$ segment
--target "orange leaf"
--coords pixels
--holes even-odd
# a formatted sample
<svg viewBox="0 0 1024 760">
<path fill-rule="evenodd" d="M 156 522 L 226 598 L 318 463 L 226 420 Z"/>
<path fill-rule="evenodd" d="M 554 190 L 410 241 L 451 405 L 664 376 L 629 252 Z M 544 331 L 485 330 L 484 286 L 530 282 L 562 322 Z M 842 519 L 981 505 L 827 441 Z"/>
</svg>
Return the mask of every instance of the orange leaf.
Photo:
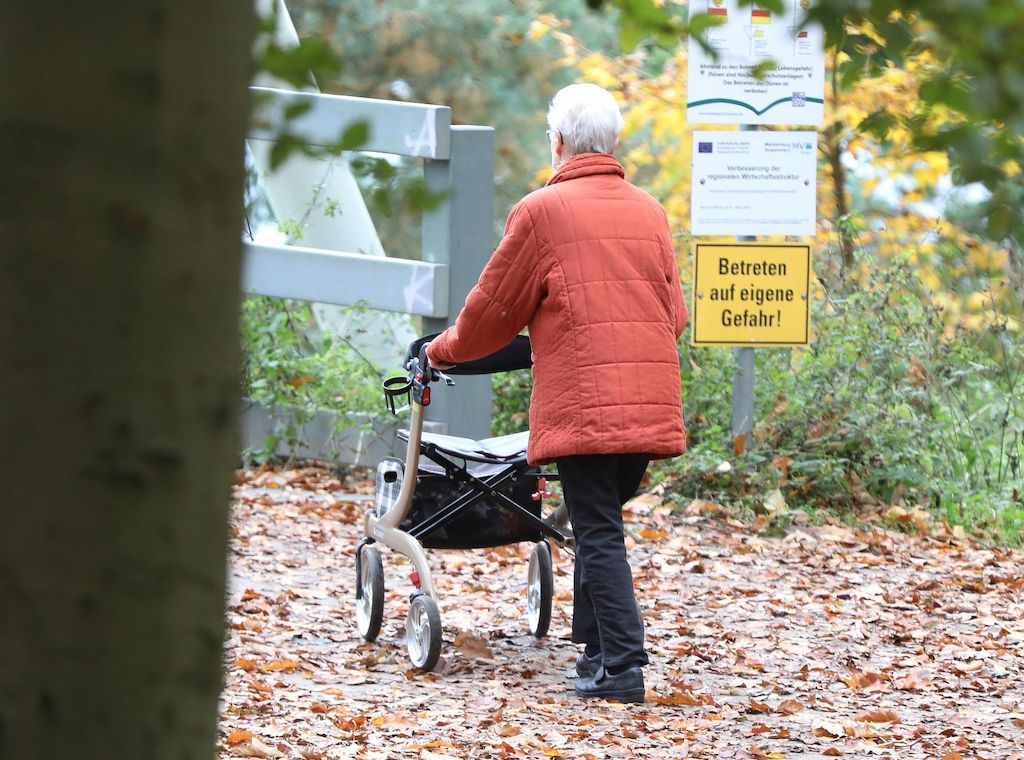
<svg viewBox="0 0 1024 760">
<path fill-rule="evenodd" d="M 746 711 L 756 713 L 771 713 L 772 709 L 770 705 L 764 703 L 760 703 L 752 699 Z"/>
<path fill-rule="evenodd" d="M 788 470 L 793 461 L 792 458 L 785 456 L 778 456 L 772 459 L 771 465 L 777 470 L 778 470 L 785 480 L 788 476 Z"/>
<path fill-rule="evenodd" d="M 227 738 L 227 743 L 232 746 L 236 745 L 249 740 L 253 738 L 253 734 L 251 732 L 244 730 L 236 730 L 231 732 Z"/>
<path fill-rule="evenodd" d="M 325 705 L 319 702 L 311 704 L 311 711 L 316 714 L 324 714 L 329 712 L 329 708 Z"/>
<path fill-rule="evenodd" d="M 695 706 L 699 706 L 703 704 L 702 700 L 685 691 L 677 691 L 665 696 L 655 695 L 647 701 L 657 704 L 672 705 Z"/>
<path fill-rule="evenodd" d="M 450 748 L 454 749 L 455 745 L 443 740 L 436 739 L 427 743 L 421 744 L 416 744 L 408 745 L 408 749 L 416 750 L 438 748 Z"/>
<path fill-rule="evenodd" d="M 267 665 L 262 669 L 265 671 L 290 671 L 302 668 L 299 662 L 291 660 L 276 660 Z"/>
<path fill-rule="evenodd" d="M 235 662 L 235 666 L 246 672 L 254 672 L 257 668 L 257 663 L 253 660 L 238 658 Z"/>
<path fill-rule="evenodd" d="M 777 711 L 782 714 L 791 715 L 803 710 L 804 706 L 799 701 L 793 700 L 786 700 L 778 705 Z"/>
<path fill-rule="evenodd" d="M 667 538 L 669 535 L 667 532 L 649 528 L 644 528 L 639 531 L 639 535 L 643 538 L 650 540 L 655 540 Z"/>
<path fill-rule="evenodd" d="M 822 720 L 815 724 L 812 730 L 812 736 L 828 738 L 837 738 L 845 735 L 845 729 L 843 725 L 835 721 L 827 720 Z"/>
<path fill-rule="evenodd" d="M 941 760 L 963 760 L 961 755 L 958 751 L 952 750 L 941 756 Z"/>
<path fill-rule="evenodd" d="M 886 681 L 887 677 L 881 674 L 872 672 L 865 672 L 852 674 L 842 680 L 852 689 L 857 690 L 868 689 L 872 687 L 876 687 Z"/>
<path fill-rule="evenodd" d="M 457 648 L 466 656 L 475 659 L 479 659 L 488 660 L 493 659 L 494 655 L 485 639 L 479 636 L 464 632 L 460 632 L 456 637 L 454 643 Z"/>
<path fill-rule="evenodd" d="M 340 729 L 348 731 L 353 731 L 360 728 L 365 724 L 367 720 L 365 715 L 361 715 L 348 718 L 339 718 L 334 724 Z"/>
<path fill-rule="evenodd" d="M 855 720 L 864 722 L 885 723 L 902 723 L 901 718 L 895 711 L 889 710 L 874 710 L 858 715 Z"/>
<path fill-rule="evenodd" d="M 387 726 L 401 728 L 414 728 L 418 725 L 413 721 L 402 715 L 382 715 L 372 719 L 371 724 L 377 726 Z"/>
</svg>

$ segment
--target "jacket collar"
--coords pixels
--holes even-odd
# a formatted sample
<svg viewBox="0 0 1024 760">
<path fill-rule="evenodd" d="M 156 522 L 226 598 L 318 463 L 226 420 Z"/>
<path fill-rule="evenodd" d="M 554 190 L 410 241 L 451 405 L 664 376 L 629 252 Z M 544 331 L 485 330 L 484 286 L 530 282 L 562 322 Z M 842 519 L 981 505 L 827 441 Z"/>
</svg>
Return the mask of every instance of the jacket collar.
<svg viewBox="0 0 1024 760">
<path fill-rule="evenodd" d="M 590 152 L 578 154 L 565 161 L 546 184 L 549 185 L 586 176 L 599 175 L 615 175 L 624 178 L 625 174 L 624 169 L 620 163 L 610 154 Z"/>
</svg>

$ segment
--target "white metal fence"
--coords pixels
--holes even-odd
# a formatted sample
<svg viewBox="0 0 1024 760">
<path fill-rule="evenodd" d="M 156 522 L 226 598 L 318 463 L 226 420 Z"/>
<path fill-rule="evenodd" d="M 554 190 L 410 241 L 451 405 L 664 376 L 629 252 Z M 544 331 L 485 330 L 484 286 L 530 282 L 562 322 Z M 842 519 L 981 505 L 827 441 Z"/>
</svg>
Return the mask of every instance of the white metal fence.
<svg viewBox="0 0 1024 760">
<path fill-rule="evenodd" d="M 368 304 L 370 308 L 422 316 L 424 333 L 440 331 L 453 320 L 493 249 L 494 130 L 490 127 L 452 125 L 449 107 L 253 87 L 253 92 L 267 105 L 260 110 L 249 133 L 249 140 L 272 140 L 284 124 L 286 109 L 301 103 L 309 110 L 288 123 L 288 130 L 315 146 L 334 144 L 347 125 L 362 121 L 369 125 L 369 138 L 361 150 L 423 158 L 425 188 L 446 198 L 438 209 L 423 213 L 420 261 L 379 258 L 358 253 L 294 246 L 245 243 L 241 289 L 246 293 L 339 305 Z M 455 390 L 436 394 L 427 416 L 438 430 L 477 439 L 489 435 L 491 396 L 489 377 L 461 377 Z M 391 432 L 385 428 L 370 436 L 373 445 L 364 445 L 366 437 L 354 431 L 341 437 L 343 462 L 370 465 L 390 447 Z M 325 410 L 303 434 L 308 446 L 298 456 L 327 456 L 321 449 L 333 425 L 331 417 L 346 410 Z M 243 425 L 244 443 L 261 445 L 272 422 L 273 410 L 247 410 Z"/>
</svg>

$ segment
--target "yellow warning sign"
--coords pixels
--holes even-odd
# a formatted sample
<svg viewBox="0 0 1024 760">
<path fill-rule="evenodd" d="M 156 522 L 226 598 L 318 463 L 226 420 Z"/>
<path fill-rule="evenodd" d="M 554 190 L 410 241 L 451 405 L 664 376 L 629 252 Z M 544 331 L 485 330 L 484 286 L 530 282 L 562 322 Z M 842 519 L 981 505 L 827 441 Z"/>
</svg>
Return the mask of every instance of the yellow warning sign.
<svg viewBox="0 0 1024 760">
<path fill-rule="evenodd" d="M 809 297 L 811 250 L 807 244 L 715 243 L 695 243 L 695 252 L 691 341 L 693 345 L 751 346 L 799 346 L 809 344 Z"/>
</svg>

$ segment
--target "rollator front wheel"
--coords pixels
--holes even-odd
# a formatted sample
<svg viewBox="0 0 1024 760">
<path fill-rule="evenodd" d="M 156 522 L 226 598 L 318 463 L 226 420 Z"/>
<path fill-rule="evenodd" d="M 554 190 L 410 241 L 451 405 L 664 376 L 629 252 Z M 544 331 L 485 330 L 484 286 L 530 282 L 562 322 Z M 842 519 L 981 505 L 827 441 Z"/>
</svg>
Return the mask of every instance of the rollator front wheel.
<svg viewBox="0 0 1024 760">
<path fill-rule="evenodd" d="M 432 671 L 439 658 L 442 642 L 442 629 L 439 609 L 434 599 L 421 591 L 412 597 L 406 624 L 406 642 L 409 656 L 412 663 L 418 670 L 425 672 Z"/>
<path fill-rule="evenodd" d="M 360 561 L 357 565 L 359 576 L 357 580 L 360 592 L 357 598 L 356 611 L 356 620 L 359 633 L 368 642 L 374 641 L 380 632 L 383 616 L 384 594 L 384 585 L 383 564 L 379 551 L 370 545 L 362 548 Z"/>
<path fill-rule="evenodd" d="M 547 542 L 541 541 L 535 545 L 530 555 L 527 585 L 527 612 L 530 631 L 537 638 L 542 638 L 547 634 L 551 619 L 554 581 L 551 554 Z"/>
</svg>

